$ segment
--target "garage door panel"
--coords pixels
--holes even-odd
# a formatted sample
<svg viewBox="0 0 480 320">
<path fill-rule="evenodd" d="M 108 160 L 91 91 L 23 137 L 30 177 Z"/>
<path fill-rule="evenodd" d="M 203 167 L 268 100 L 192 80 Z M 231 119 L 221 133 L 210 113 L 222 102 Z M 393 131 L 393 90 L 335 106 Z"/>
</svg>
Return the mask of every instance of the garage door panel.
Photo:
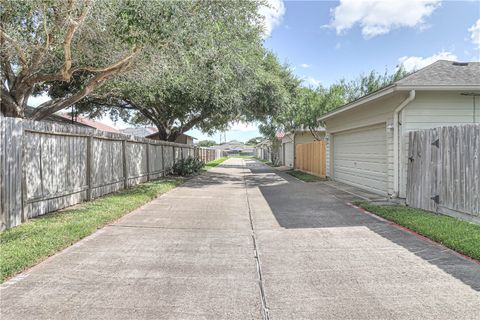
<svg viewBox="0 0 480 320">
<path fill-rule="evenodd" d="M 350 175 L 340 174 L 338 178 L 335 178 L 335 180 L 344 183 L 363 189 L 370 191 L 374 193 L 381 194 L 383 195 L 387 193 L 381 190 L 385 190 L 385 184 L 383 180 L 377 180 L 370 177 L 352 176 Z"/>
<path fill-rule="evenodd" d="M 382 173 L 376 172 L 369 170 L 354 170 L 351 168 L 340 167 L 337 171 L 338 175 L 337 176 L 343 175 L 346 179 L 347 176 L 351 176 L 352 180 L 357 178 L 358 177 L 364 179 L 370 179 L 379 181 L 383 181 L 384 179 L 384 174 Z"/>
<path fill-rule="evenodd" d="M 360 163 L 370 162 L 375 163 L 384 163 L 385 157 L 384 155 L 374 154 L 368 154 L 360 153 L 362 154 L 342 153 L 337 153 L 335 152 L 337 158 L 342 161 L 350 161 Z"/>
<path fill-rule="evenodd" d="M 387 174 L 388 170 L 386 144 L 386 130 L 385 125 L 377 125 L 379 126 L 367 127 L 333 135 L 334 137 L 334 179 L 339 181 L 380 194 L 386 194 L 387 186 Z"/>
<path fill-rule="evenodd" d="M 354 160 L 337 160 L 336 166 L 338 169 L 347 170 L 350 172 L 358 171 L 361 172 L 365 171 L 365 173 L 378 174 L 384 176 L 384 172 L 387 170 L 387 165 L 379 158 L 377 162 L 373 161 L 366 162 L 362 162 Z"/>
</svg>

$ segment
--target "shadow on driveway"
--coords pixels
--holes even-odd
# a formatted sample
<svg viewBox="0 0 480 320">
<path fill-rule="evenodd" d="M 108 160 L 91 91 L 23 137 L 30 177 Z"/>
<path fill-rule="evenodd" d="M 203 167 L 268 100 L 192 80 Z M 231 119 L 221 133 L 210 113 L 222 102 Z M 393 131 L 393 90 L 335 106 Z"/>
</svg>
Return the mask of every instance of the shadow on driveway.
<svg viewBox="0 0 480 320">
<path fill-rule="evenodd" d="M 253 164 L 249 161 L 247 165 L 252 174 L 246 176 L 247 181 L 250 186 L 257 186 L 268 204 L 276 220 L 280 226 L 287 229 L 298 228 L 322 228 L 355 227 L 359 226 L 366 227 L 377 234 L 408 250 L 429 263 L 434 265 L 468 285 L 476 291 L 480 291 L 480 264 L 472 261 L 438 244 L 428 241 L 389 223 L 366 214 L 347 204 L 360 199 L 350 194 L 334 188 L 323 182 L 305 183 L 294 178 L 287 174 L 279 172 L 263 165 L 259 166 L 259 161 Z"/>
</svg>

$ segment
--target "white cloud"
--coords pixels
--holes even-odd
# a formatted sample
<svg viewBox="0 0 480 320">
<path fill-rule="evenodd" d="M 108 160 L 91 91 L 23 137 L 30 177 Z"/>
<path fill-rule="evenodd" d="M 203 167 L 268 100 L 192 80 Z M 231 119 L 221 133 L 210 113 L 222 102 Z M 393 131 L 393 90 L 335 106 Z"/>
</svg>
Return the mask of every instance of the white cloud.
<svg viewBox="0 0 480 320">
<path fill-rule="evenodd" d="M 264 16 L 264 39 L 270 36 L 274 28 L 280 24 L 285 13 L 285 6 L 283 0 L 267 0 L 267 6 L 262 6 L 259 11 L 260 15 Z"/>
<path fill-rule="evenodd" d="M 311 66 L 311 65 L 303 63 L 304 64 L 300 64 L 300 67 L 303 68 L 310 68 Z"/>
<path fill-rule="evenodd" d="M 480 19 L 478 19 L 474 25 L 470 28 L 468 30 L 471 34 L 471 39 L 472 43 L 476 46 L 477 49 L 480 49 Z"/>
<path fill-rule="evenodd" d="M 309 85 L 307 86 L 318 87 L 320 84 L 321 86 L 321 81 L 311 76 L 307 76 L 309 77 L 303 77 L 301 78 L 304 84 Z"/>
<path fill-rule="evenodd" d="M 412 71 L 420 69 L 438 60 L 451 60 L 455 61 L 459 58 L 451 52 L 446 51 L 442 51 L 431 56 L 427 57 L 410 56 L 410 57 L 406 56 L 399 58 L 399 64 L 403 65 L 404 68 L 408 71 Z"/>
<path fill-rule="evenodd" d="M 253 123 L 235 122 L 230 124 L 230 131 L 243 132 L 247 132 L 256 131 L 257 129 L 257 125 Z"/>
<path fill-rule="evenodd" d="M 365 38 L 369 38 L 388 33 L 390 30 L 402 27 L 407 27 L 424 26 L 424 19 L 432 14 L 432 13 L 440 4 L 440 0 L 344 0 L 340 0 L 340 4 L 335 8 L 331 10 L 332 19 L 329 26 L 335 28 L 338 34 L 346 31 L 358 23 L 362 29 L 362 33 Z"/>
</svg>

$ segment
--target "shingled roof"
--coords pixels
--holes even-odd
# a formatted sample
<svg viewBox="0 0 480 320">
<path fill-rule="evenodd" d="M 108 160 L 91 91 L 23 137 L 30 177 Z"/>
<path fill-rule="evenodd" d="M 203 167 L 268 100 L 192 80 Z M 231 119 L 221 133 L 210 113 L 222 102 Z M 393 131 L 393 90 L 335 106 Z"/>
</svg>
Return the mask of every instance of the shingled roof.
<svg viewBox="0 0 480 320">
<path fill-rule="evenodd" d="M 383 88 L 359 98 L 333 110 L 321 116 L 318 120 L 324 120 L 343 112 L 352 109 L 379 98 L 392 94 L 399 91 L 422 90 L 426 91 L 431 90 L 457 91 L 459 90 L 480 91 L 480 62 L 459 62 L 443 60 L 439 60 Z"/>
<path fill-rule="evenodd" d="M 417 86 L 421 87 L 442 86 L 457 86 L 459 87 L 480 85 L 480 62 L 465 62 L 465 63 L 443 60 L 439 60 L 426 67 L 415 72 L 396 82 L 395 85 L 400 87 L 405 86 Z"/>
</svg>

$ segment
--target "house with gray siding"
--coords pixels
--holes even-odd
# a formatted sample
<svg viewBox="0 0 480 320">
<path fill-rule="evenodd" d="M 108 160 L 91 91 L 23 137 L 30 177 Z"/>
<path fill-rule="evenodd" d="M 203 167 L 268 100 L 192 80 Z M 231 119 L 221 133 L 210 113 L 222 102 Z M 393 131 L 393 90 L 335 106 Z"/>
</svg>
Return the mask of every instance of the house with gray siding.
<svg viewBox="0 0 480 320">
<path fill-rule="evenodd" d="M 450 61 L 440 60 L 384 88 L 345 105 L 326 114 L 319 119 L 325 124 L 327 131 L 327 175 L 334 180 L 358 187 L 384 196 L 405 198 L 408 156 L 408 135 L 410 131 L 463 124 L 480 123 L 480 62 L 461 63 Z"/>
</svg>

